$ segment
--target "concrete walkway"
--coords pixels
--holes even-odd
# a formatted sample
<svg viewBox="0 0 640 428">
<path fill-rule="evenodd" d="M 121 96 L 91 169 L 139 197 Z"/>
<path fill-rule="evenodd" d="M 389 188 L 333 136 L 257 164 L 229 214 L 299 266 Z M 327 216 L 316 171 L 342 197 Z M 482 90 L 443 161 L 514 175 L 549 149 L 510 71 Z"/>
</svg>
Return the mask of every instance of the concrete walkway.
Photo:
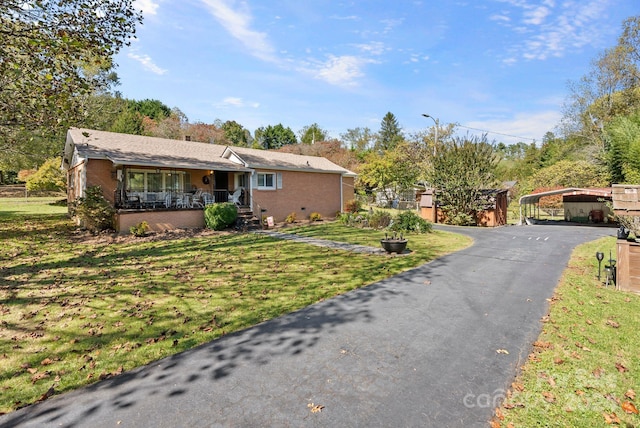
<svg viewBox="0 0 640 428">
<path fill-rule="evenodd" d="M 614 233 L 611 229 L 561 226 L 536 226 L 489 229 L 455 229 L 474 237 L 475 245 L 407 272 L 214 341 L 200 347 L 91 386 L 0 417 L 0 426 L 127 427 L 190 427 L 194 426 L 353 427 L 484 427 L 528 353 L 541 328 L 540 318 L 547 313 L 549 299 L 575 245 Z"/>
<path fill-rule="evenodd" d="M 333 241 L 315 238 L 307 237 L 299 235 L 275 231 L 266 230 L 254 231 L 254 233 L 266 235 L 279 239 L 289 240 L 306 243 L 312 245 L 347 251 L 368 254 L 379 254 L 383 255 L 387 253 L 381 248 L 376 248 L 368 246 Z"/>
</svg>

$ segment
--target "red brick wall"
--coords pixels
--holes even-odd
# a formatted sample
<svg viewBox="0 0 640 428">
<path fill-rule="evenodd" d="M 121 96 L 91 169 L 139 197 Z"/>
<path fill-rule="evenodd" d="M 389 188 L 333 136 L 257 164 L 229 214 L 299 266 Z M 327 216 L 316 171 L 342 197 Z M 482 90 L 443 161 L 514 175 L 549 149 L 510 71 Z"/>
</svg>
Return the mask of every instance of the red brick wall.
<svg viewBox="0 0 640 428">
<path fill-rule="evenodd" d="M 350 201 L 355 199 L 355 177 L 343 177 L 342 179 L 343 187 L 342 185 L 343 193 L 343 201 L 342 212 L 346 211 L 346 204 Z"/>
<path fill-rule="evenodd" d="M 145 221 L 149 224 L 149 230 L 156 232 L 160 232 L 168 230 L 181 229 L 204 228 L 204 212 L 201 210 L 178 210 L 174 211 L 151 211 L 129 212 L 116 214 L 116 229 L 122 234 L 128 234 L 130 227 Z"/>
<path fill-rule="evenodd" d="M 117 188 L 117 180 L 115 168 L 112 169 L 112 162 L 107 160 L 95 159 L 88 159 L 86 165 L 87 174 L 86 175 L 87 180 L 86 187 L 96 186 L 100 186 L 104 196 L 111 204 L 115 204 L 115 192 Z"/>
<path fill-rule="evenodd" d="M 84 164 L 81 164 L 69 169 L 67 173 L 67 201 L 72 202 L 81 196 L 81 190 L 82 183 L 81 179 L 84 168 Z"/>
<path fill-rule="evenodd" d="M 262 215 L 274 217 L 275 222 L 283 221 L 290 213 L 295 213 L 298 220 L 307 220 L 312 212 L 318 212 L 325 218 L 333 218 L 341 209 L 340 174 L 309 173 L 305 172 L 282 171 L 282 189 L 272 190 L 253 190 L 253 209 L 256 216 L 260 216 L 259 207 L 268 210 Z M 351 196 L 345 196 L 344 200 L 353 199 L 353 188 L 351 188 Z M 280 172 L 274 171 L 262 171 L 258 172 Z M 343 184 L 343 188 L 348 187 Z"/>
</svg>

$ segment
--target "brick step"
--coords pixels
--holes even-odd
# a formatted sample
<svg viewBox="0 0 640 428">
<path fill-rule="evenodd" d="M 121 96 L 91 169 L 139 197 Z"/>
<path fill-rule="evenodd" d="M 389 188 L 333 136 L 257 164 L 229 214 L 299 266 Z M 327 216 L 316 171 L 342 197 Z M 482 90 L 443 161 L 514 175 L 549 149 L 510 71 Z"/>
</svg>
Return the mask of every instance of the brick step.
<svg viewBox="0 0 640 428">
<path fill-rule="evenodd" d="M 261 224 L 259 219 L 255 216 L 252 210 L 240 207 L 238 211 L 238 216 L 236 220 L 236 229 L 244 231 L 261 229 Z"/>
</svg>

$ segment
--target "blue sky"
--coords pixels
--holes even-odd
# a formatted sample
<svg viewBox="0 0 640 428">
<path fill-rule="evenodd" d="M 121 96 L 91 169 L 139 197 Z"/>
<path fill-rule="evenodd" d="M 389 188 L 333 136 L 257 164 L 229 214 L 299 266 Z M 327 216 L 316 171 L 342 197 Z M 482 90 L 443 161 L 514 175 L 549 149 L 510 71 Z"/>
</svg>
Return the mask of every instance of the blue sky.
<svg viewBox="0 0 640 428">
<path fill-rule="evenodd" d="M 297 133 L 302 127 L 316 123 L 336 139 L 349 128 L 366 127 L 378 132 L 383 115 L 391 111 L 407 134 L 434 126 L 422 113 L 432 115 L 442 123 L 458 123 L 460 133 L 483 134 L 475 129 L 490 131 L 489 139 L 509 143 L 538 141 L 559 123 L 569 81 L 576 81 L 590 70 L 590 62 L 604 49 L 616 44 L 623 19 L 640 13 L 638 0 L 493 0 L 441 1 L 219 0 L 136 0 L 136 7 L 143 10 L 144 21 L 130 47 L 124 48 L 116 58 L 121 85 L 117 88 L 125 98 L 158 99 L 170 107 L 179 107 L 192 123 L 234 120 L 253 132 L 258 127 L 281 123 Z"/>
</svg>

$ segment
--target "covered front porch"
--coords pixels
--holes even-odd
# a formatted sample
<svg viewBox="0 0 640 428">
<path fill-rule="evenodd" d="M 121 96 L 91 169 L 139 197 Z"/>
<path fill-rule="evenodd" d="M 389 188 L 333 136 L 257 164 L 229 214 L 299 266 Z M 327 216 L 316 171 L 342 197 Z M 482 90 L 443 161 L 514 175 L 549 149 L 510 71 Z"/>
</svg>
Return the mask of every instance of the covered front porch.
<svg viewBox="0 0 640 428">
<path fill-rule="evenodd" d="M 239 206 L 250 206 L 250 194 L 248 186 L 251 173 L 244 171 L 219 171 L 187 169 L 173 169 L 128 166 L 116 169 L 117 185 L 114 195 L 114 207 L 119 210 L 132 210 L 201 209 L 213 203 L 232 202 Z"/>
<path fill-rule="evenodd" d="M 245 170 L 236 171 L 218 170 L 205 170 L 186 168 L 149 167 L 132 165 L 119 165 L 112 172 L 118 182 L 113 196 L 114 206 L 116 210 L 116 228 L 119 232 L 127 233 L 130 227 L 146 221 L 151 231 L 160 232 L 173 229 L 196 228 L 204 227 L 204 218 L 203 211 L 206 206 L 217 203 L 233 202 L 241 209 L 250 210 L 250 172 Z"/>
</svg>

